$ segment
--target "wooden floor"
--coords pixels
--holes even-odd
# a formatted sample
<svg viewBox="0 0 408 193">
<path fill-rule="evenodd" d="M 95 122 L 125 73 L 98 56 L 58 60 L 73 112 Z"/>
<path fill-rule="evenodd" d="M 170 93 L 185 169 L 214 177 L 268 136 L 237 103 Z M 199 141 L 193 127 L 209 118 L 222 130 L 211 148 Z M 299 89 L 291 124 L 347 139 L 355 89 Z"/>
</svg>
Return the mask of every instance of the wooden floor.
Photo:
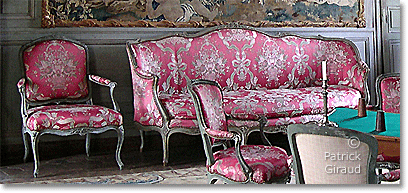
<svg viewBox="0 0 408 193">
<path fill-rule="evenodd" d="M 0 184 L 5 184 L 70 178 L 100 176 L 137 173 L 144 172 L 170 170 L 201 166 L 205 166 L 205 156 L 200 135 L 193 136 L 182 134 L 173 134 L 170 138 L 170 151 L 169 164 L 163 167 L 162 160 L 162 155 L 161 139 L 159 135 L 153 134 L 146 136 L 144 152 L 139 152 L 140 142 L 140 137 L 129 138 L 125 138 L 121 156 L 124 166 L 123 170 L 119 170 L 114 157 L 115 147 L 115 139 L 110 139 L 105 142 L 95 139 L 91 144 L 91 156 L 87 158 L 84 148 L 84 141 L 65 142 L 64 147 L 59 147 L 47 148 L 46 146 L 51 144 L 44 142 L 39 144 L 40 149 L 40 160 L 39 173 L 37 178 L 33 178 L 33 159 L 31 153 L 26 164 L 22 162 L 23 154 L 23 150 L 17 151 L 18 160 L 14 158 L 15 163 L 9 163 L 0 167 Z M 280 134 L 268 134 L 268 137 L 274 145 L 280 146 L 286 149 L 288 146 L 286 139 L 286 135 Z M 248 142 L 254 144 L 260 143 L 258 134 L 252 133 Z M 104 147 L 108 148 L 107 152 L 101 151 Z"/>
</svg>

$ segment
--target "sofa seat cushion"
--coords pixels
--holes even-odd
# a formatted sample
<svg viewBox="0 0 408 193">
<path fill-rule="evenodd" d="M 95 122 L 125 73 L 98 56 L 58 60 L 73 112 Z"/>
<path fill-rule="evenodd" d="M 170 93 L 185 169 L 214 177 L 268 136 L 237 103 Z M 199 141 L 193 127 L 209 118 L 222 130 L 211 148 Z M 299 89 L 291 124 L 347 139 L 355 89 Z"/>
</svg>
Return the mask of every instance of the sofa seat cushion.
<svg viewBox="0 0 408 193">
<path fill-rule="evenodd" d="M 224 91 L 224 109 L 226 114 L 230 115 L 234 118 L 241 119 L 258 119 L 258 115 L 265 115 L 268 119 L 281 118 L 283 119 L 276 120 L 278 124 L 289 121 L 290 117 L 295 117 L 305 115 L 315 115 L 323 113 L 323 99 L 321 87 L 309 87 L 305 88 L 293 89 L 249 90 L 229 91 Z M 196 119 L 196 114 L 192 100 L 189 95 L 185 94 L 162 95 L 158 97 L 165 107 L 171 119 Z M 336 107 L 356 108 L 358 105 L 358 99 L 362 97 L 358 90 L 346 86 L 330 85 L 328 89 L 328 100 L 329 112 Z"/>
<path fill-rule="evenodd" d="M 287 155 L 286 151 L 278 147 L 258 145 L 245 145 L 241 147 L 241 152 L 246 163 L 252 168 L 253 172 L 252 180 L 257 183 L 262 183 L 269 182 L 273 179 L 282 179 L 286 177 L 290 171 L 288 163 L 289 156 Z M 207 170 L 211 173 L 215 173 L 224 176 L 233 181 L 242 182 L 246 181 L 246 178 L 244 174 L 236 156 L 235 149 L 236 148 L 232 147 L 227 149 L 218 151 L 214 155 L 215 162 L 212 166 L 207 166 Z"/>
<path fill-rule="evenodd" d="M 159 94 L 159 99 L 167 110 L 171 119 L 197 119 L 196 117 L 196 113 L 193 102 L 190 95 L 188 94 L 171 94 L 173 95 L 165 94 Z"/>
<path fill-rule="evenodd" d="M 122 115 L 118 112 L 114 110 L 104 107 L 95 105 L 79 104 L 73 105 L 55 105 L 45 106 L 34 108 L 28 110 L 29 117 L 27 119 L 27 126 L 30 130 L 37 131 L 45 129 L 58 130 L 64 130 L 83 127 L 90 127 L 97 128 L 104 127 L 110 125 L 119 126 L 123 124 L 123 119 Z"/>
<path fill-rule="evenodd" d="M 288 89 L 254 90 L 248 90 L 230 91 L 224 93 L 224 109 L 226 113 L 237 119 L 257 119 L 257 115 L 263 115 L 268 118 L 291 117 L 295 117 L 303 115 L 315 115 L 323 113 L 323 104 L 322 87 L 306 87 L 308 88 Z M 334 85 L 328 87 L 328 104 L 329 110 L 339 107 L 356 108 L 358 104 L 358 99 L 362 97 L 358 90 L 343 86 Z"/>
</svg>

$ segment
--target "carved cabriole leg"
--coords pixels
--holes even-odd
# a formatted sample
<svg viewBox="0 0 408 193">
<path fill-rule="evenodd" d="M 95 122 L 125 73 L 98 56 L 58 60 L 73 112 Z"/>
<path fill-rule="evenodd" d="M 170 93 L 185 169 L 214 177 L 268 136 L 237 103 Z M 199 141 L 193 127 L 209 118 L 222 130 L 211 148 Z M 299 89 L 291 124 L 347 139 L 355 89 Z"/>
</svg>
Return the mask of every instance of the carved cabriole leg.
<svg viewBox="0 0 408 193">
<path fill-rule="evenodd" d="M 140 148 L 140 152 L 144 151 L 143 150 L 144 144 L 144 133 L 141 129 L 139 132 L 140 132 L 141 143 Z"/>
<path fill-rule="evenodd" d="M 90 138 L 91 136 L 90 135 L 92 134 L 88 133 L 86 135 L 86 145 L 85 143 L 86 149 L 86 153 L 89 158 L 90 156 Z"/>
<path fill-rule="evenodd" d="M 161 133 L 163 144 L 163 166 L 166 166 L 168 163 L 169 152 L 168 151 L 168 144 L 169 132 L 162 131 Z"/>
<path fill-rule="evenodd" d="M 120 169 L 121 170 L 122 170 L 124 165 L 122 161 L 121 160 L 120 154 L 122 146 L 124 139 L 124 132 L 123 125 L 121 125 L 121 126 L 117 128 L 118 137 L 118 141 L 117 146 L 115 157 L 117 162 Z"/>
<path fill-rule="evenodd" d="M 28 139 L 26 135 L 26 128 L 23 128 L 22 130 L 22 134 L 23 140 L 25 151 L 23 160 L 24 162 L 25 163 L 27 159 L 29 151 L 29 144 Z"/>
<path fill-rule="evenodd" d="M 39 159 L 38 148 L 37 148 L 40 135 L 39 134 L 39 133 L 34 131 L 30 133 L 31 137 L 31 141 L 33 154 L 34 158 L 34 170 L 33 174 L 34 178 L 36 178 L 38 174 L 39 166 Z"/>
</svg>

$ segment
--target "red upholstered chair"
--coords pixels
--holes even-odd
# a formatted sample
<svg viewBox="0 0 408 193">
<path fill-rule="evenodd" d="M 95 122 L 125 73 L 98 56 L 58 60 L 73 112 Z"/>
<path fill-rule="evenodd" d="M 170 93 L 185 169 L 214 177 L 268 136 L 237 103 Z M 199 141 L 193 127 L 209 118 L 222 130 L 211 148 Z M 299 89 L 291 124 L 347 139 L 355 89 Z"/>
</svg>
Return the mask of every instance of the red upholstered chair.
<svg viewBox="0 0 408 193">
<path fill-rule="evenodd" d="M 207 158 L 206 166 L 209 183 L 214 183 L 220 179 L 227 183 L 254 183 L 258 184 L 271 183 L 286 183 L 290 175 L 290 168 L 288 163 L 289 157 L 284 149 L 267 145 L 241 145 L 241 135 L 228 131 L 227 124 L 227 116 L 223 109 L 223 96 L 219 84 L 213 81 L 205 80 L 189 80 L 188 85 L 188 89 L 193 99 L 197 115 L 199 127 L 203 141 L 205 153 Z M 226 148 L 217 151 L 213 151 L 214 143 L 224 140 L 229 141 L 234 141 L 234 147 Z M 260 118 L 261 132 L 263 132 L 262 127 L 267 123 L 265 119 Z M 264 140 L 269 143 L 265 137 Z"/>
<path fill-rule="evenodd" d="M 376 84 L 377 100 L 376 109 L 391 113 L 400 113 L 400 73 L 389 73 L 385 74 L 382 74 L 378 76 L 376 80 Z M 377 164 L 380 168 L 384 168 L 389 170 L 394 174 L 398 173 L 398 175 L 393 175 L 387 174 L 388 177 L 391 177 L 391 180 L 395 180 L 397 176 L 399 180 L 400 156 L 390 156 L 386 155 L 382 152 L 378 152 L 380 153 L 377 158 Z"/>
<path fill-rule="evenodd" d="M 376 107 L 381 110 L 385 112 L 398 113 L 400 113 L 400 73 L 389 73 L 387 74 L 383 74 L 377 77 L 376 81 L 377 103 Z"/>
<path fill-rule="evenodd" d="M 34 158 L 34 178 L 38 175 L 39 158 L 38 151 L 38 144 L 40 136 L 44 134 L 52 134 L 63 136 L 78 134 L 82 136 L 86 135 L 86 152 L 89 157 L 90 138 L 90 134 L 98 134 L 110 130 L 115 130 L 118 135 L 118 139 L 116 153 L 115 157 L 120 169 L 122 170 L 123 164 L 120 158 L 120 153 L 124 137 L 123 118 L 119 111 L 119 107 L 113 97 L 113 93 L 116 83 L 104 78 L 94 75 L 88 75 L 89 64 L 88 59 L 88 50 L 86 46 L 77 41 L 71 40 L 58 36 L 48 36 L 33 41 L 23 46 L 20 51 L 20 57 L 24 72 L 23 78 L 21 78 L 17 85 L 21 98 L 22 134 L 25 147 L 24 161 L 26 161 L 29 149 L 29 144 L 27 134 L 31 137 L 31 142 Z M 102 106 L 94 105 L 91 96 L 91 82 L 110 88 L 110 95 L 113 105 L 113 109 Z"/>
</svg>

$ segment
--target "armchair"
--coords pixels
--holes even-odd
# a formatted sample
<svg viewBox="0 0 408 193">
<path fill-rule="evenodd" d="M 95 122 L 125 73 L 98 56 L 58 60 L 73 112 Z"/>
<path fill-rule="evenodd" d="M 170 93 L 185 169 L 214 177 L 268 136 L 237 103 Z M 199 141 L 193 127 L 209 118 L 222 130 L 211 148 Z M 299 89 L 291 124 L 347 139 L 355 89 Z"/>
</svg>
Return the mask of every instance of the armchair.
<svg viewBox="0 0 408 193">
<path fill-rule="evenodd" d="M 227 183 L 239 183 L 243 184 L 250 183 L 260 184 L 269 183 L 287 183 L 290 174 L 290 170 L 288 162 L 289 157 L 284 149 L 267 145 L 241 145 L 242 136 L 227 129 L 227 116 L 223 109 L 223 96 L 219 84 L 213 81 L 205 80 L 188 80 L 188 90 L 193 99 L 194 105 L 197 115 L 197 119 L 203 142 L 205 154 L 207 158 L 206 165 L 209 183 L 213 184 L 220 179 Z M 234 141 L 234 147 L 225 148 L 217 151 L 212 151 L 216 144 L 222 141 Z M 260 130 L 263 134 L 263 127 L 266 123 L 265 117 L 260 117 L 259 120 L 261 126 Z M 270 144 L 265 137 L 263 142 Z"/>
<path fill-rule="evenodd" d="M 382 174 L 383 173 L 376 174 L 376 169 L 378 169 L 377 161 L 378 143 L 375 137 L 371 135 L 353 130 L 343 128 L 319 126 L 315 124 L 308 124 L 304 125 L 298 124 L 288 126 L 288 138 L 294 160 L 293 161 L 293 167 L 295 174 L 297 184 L 377 184 L 383 181 L 393 181 L 399 178 L 400 171 L 397 170 Z"/>
<path fill-rule="evenodd" d="M 32 149 L 34 158 L 34 177 L 38 177 L 39 165 L 38 143 L 41 135 L 48 134 L 63 136 L 76 135 L 86 136 L 85 148 L 88 156 L 90 147 L 90 134 L 98 134 L 110 130 L 115 130 L 118 135 L 118 139 L 115 157 L 120 169 L 124 167 L 120 157 L 120 153 L 124 138 L 123 118 L 119 111 L 119 107 L 113 97 L 113 93 L 116 83 L 104 78 L 94 75 L 88 75 L 89 62 L 88 59 L 88 51 L 87 47 L 78 41 L 72 40 L 59 36 L 48 36 L 33 41 L 23 46 L 20 50 L 20 61 L 22 65 L 23 72 L 23 76 L 17 84 L 21 97 L 22 135 L 25 148 L 24 161 L 28 158 L 29 144 L 27 134 L 30 136 Z M 104 86 L 109 87 L 111 100 L 113 104 L 113 109 L 93 104 L 91 94 L 91 82 Z"/>
</svg>

